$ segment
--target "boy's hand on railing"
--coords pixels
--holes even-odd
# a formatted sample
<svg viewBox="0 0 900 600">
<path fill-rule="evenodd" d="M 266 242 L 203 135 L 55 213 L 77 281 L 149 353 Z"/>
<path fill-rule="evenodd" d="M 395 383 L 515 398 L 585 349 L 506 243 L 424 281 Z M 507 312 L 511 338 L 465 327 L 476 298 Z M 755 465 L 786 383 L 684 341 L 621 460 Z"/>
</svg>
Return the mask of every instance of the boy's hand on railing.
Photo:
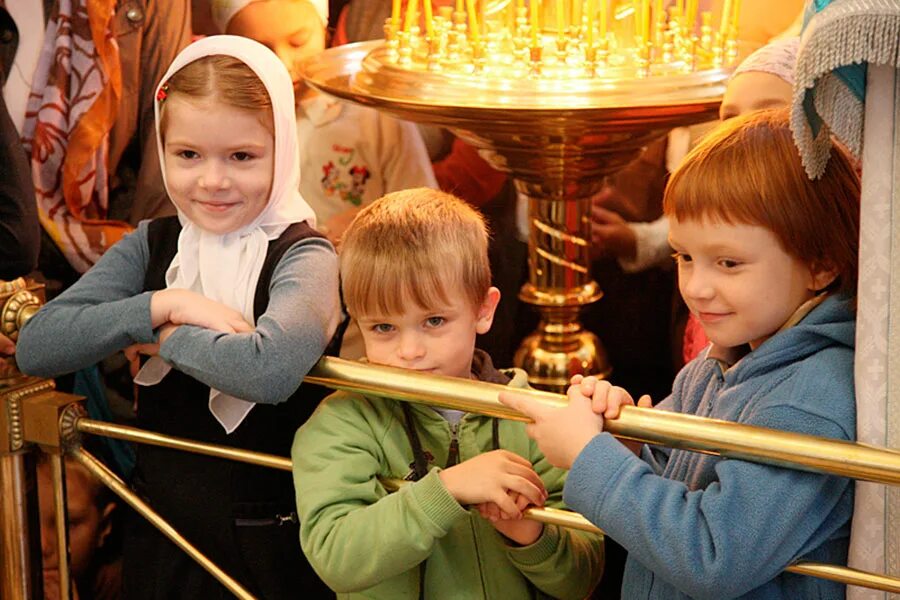
<svg viewBox="0 0 900 600">
<path fill-rule="evenodd" d="M 514 453 L 504 450 L 495 450 L 477 456 L 452 467 L 442 470 L 439 474 L 440 479 L 451 495 L 462 505 L 474 505 L 491 502 L 495 503 L 503 512 L 516 518 L 521 517 L 521 510 L 514 499 L 510 496 L 511 491 L 525 497 L 531 503 L 541 506 L 546 498 L 547 493 L 543 483 L 528 460 Z"/>
<path fill-rule="evenodd" d="M 568 391 L 569 404 L 564 407 L 550 406 L 510 390 L 500 391 L 499 398 L 501 403 L 530 417 L 534 422 L 526 426 L 527 435 L 536 441 L 541 451 L 550 463 L 559 468 L 569 469 L 583 448 L 589 443 L 591 439 L 603 430 L 603 417 L 594 413 L 591 407 L 591 399 L 580 393 L 577 386 L 572 385 Z"/>
<path fill-rule="evenodd" d="M 628 391 L 605 380 L 601 380 L 593 376 L 585 377 L 581 375 L 574 375 L 571 380 L 571 385 L 567 393 L 572 393 L 571 391 L 574 387 L 582 396 L 591 398 L 592 409 L 596 414 L 601 415 L 606 419 L 613 419 L 618 418 L 620 407 L 624 405 L 636 405 Z M 649 395 L 644 394 L 637 402 L 637 406 L 644 408 L 652 408 L 652 401 Z"/>
<path fill-rule="evenodd" d="M 543 531 L 543 523 L 521 517 L 517 518 L 504 511 L 494 502 L 480 504 L 475 507 L 483 518 L 490 521 L 497 531 L 509 539 L 521 545 L 529 545 L 535 542 Z M 509 495 L 515 502 L 519 511 L 523 511 L 529 506 L 534 506 L 525 496 L 513 492 Z"/>
<path fill-rule="evenodd" d="M 597 415 L 602 415 L 604 419 L 618 419 L 621 405 L 635 405 L 633 398 L 624 388 L 611 385 L 608 381 L 600 380 L 592 376 L 584 377 L 580 374 L 572 377 L 570 389 L 576 388 L 580 395 L 591 398 L 592 409 Z M 643 443 L 619 440 L 635 454 L 640 455 L 640 449 Z M 638 401 L 636 405 L 642 408 L 652 408 L 652 401 L 649 395 L 644 394 Z"/>
</svg>

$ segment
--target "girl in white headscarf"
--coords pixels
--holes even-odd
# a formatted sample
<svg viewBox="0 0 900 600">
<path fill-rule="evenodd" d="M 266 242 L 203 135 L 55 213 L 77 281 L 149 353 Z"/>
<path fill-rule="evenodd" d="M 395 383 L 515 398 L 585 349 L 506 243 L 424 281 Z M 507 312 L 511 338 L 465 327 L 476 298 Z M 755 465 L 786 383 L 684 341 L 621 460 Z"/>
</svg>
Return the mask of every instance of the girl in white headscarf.
<svg viewBox="0 0 900 600">
<path fill-rule="evenodd" d="M 320 394 L 297 387 L 330 341 L 339 319 L 337 260 L 332 245 L 314 230 L 314 214 L 297 191 L 300 174 L 292 81 L 274 53 L 246 38 L 213 35 L 185 48 L 171 65 L 157 91 L 157 142 L 167 190 L 179 216 L 146 222 L 110 250 L 73 287 L 39 311 L 20 333 L 17 359 L 24 372 L 49 377 L 71 372 L 122 350 L 151 355 L 135 380 L 142 385 L 137 410 L 138 426 L 163 433 L 287 456 L 295 430 L 313 410 Z M 227 573 L 257 597 L 280 598 L 327 592 L 300 554 L 291 474 L 147 446 L 138 446 L 134 486 L 163 517 Z M 145 522 L 137 518 L 126 533 L 124 579 L 128 598 L 227 598 L 225 588 Z"/>
</svg>

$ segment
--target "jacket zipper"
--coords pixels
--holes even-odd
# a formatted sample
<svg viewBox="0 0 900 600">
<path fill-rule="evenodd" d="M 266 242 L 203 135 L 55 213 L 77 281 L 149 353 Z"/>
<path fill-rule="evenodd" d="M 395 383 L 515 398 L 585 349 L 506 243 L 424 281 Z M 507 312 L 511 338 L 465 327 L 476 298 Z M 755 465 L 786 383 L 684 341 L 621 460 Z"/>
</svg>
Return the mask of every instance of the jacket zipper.
<svg viewBox="0 0 900 600">
<path fill-rule="evenodd" d="M 473 545 L 475 552 L 475 561 L 478 566 L 478 570 L 482 591 L 482 598 L 487 598 L 487 588 L 485 580 L 484 568 L 481 561 L 477 530 L 472 516 L 470 516 L 469 521 L 473 539 Z"/>
<path fill-rule="evenodd" d="M 458 435 L 459 423 L 455 424 L 449 424 L 451 437 L 448 453 L 447 463 L 445 468 L 458 464 L 459 460 L 459 446 Z"/>
</svg>

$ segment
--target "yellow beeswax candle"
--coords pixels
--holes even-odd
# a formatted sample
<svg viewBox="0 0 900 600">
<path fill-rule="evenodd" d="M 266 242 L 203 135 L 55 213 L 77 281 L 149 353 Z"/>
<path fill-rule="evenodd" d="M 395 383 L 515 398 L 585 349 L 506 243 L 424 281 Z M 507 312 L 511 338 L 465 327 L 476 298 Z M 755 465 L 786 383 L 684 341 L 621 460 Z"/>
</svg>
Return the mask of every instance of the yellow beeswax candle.
<svg viewBox="0 0 900 600">
<path fill-rule="evenodd" d="M 466 7 L 468 15 L 468 19 L 470 34 L 473 43 L 477 43 L 480 41 L 480 37 L 478 19 L 475 4 L 475 0 L 466 0 Z"/>
</svg>

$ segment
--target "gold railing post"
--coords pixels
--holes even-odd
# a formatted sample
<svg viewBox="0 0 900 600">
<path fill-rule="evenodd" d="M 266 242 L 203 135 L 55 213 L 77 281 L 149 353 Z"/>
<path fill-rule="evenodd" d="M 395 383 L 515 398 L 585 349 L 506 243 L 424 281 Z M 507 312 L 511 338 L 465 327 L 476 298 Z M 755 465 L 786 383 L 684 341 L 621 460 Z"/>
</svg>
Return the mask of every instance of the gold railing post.
<svg viewBox="0 0 900 600">
<path fill-rule="evenodd" d="M 29 396 L 52 388 L 53 383 L 22 375 L 16 367 L 14 359 L 0 356 L 0 600 L 27 600 L 42 597 L 42 582 L 40 568 L 41 553 L 35 469 L 29 453 L 31 449 L 26 443 L 23 430 L 22 401 Z M 0 333 L 15 341 L 20 326 L 36 311 L 43 296 L 43 286 L 20 278 L 13 281 L 0 281 Z"/>
<path fill-rule="evenodd" d="M 74 432 L 74 421 L 83 411 L 80 404 L 81 397 L 55 391 L 52 381 L 46 381 L 40 390 L 31 394 L 21 401 L 22 436 L 25 443 L 39 445 L 41 450 L 47 455 L 50 468 L 56 531 L 57 557 L 57 567 L 59 574 L 59 600 L 69 600 L 72 596 L 72 584 L 70 568 L 69 538 L 66 499 L 66 485 L 64 459 L 67 436 Z M 31 566 L 40 575 L 40 561 Z"/>
<path fill-rule="evenodd" d="M 52 382 L 23 377 L 15 384 L 0 387 L 0 600 L 29 600 L 39 598 L 42 594 L 42 584 L 40 566 L 40 540 L 36 483 L 36 479 L 30 446 L 25 442 L 22 409 L 23 401 L 32 395 L 41 393 L 52 388 Z"/>
</svg>

